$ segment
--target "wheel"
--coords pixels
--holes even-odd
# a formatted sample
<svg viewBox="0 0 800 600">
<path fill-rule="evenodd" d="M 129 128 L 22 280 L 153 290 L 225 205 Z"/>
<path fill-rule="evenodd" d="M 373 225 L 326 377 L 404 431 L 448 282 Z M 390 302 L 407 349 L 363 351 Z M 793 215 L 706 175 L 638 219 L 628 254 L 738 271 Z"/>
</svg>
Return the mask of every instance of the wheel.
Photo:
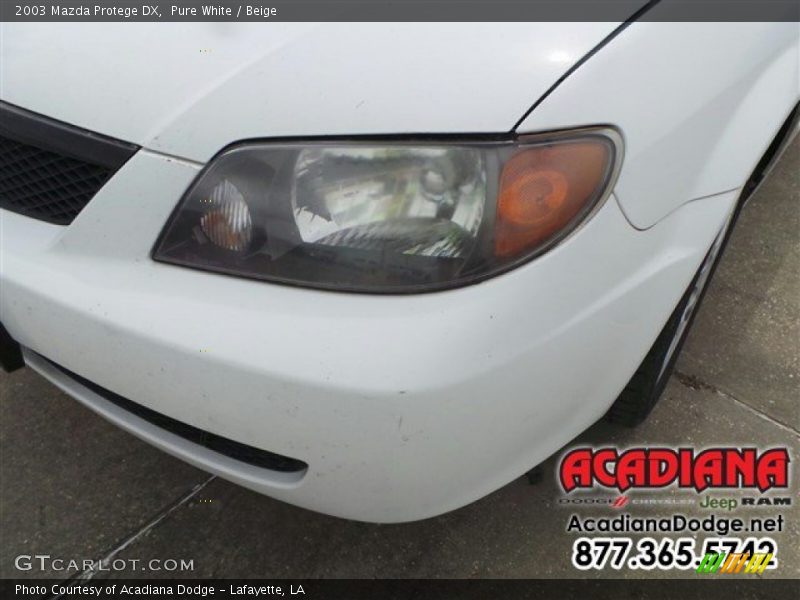
<svg viewBox="0 0 800 600">
<path fill-rule="evenodd" d="M 613 423 L 629 427 L 633 427 L 644 421 L 659 400 L 674 369 L 675 363 L 722 252 L 738 212 L 738 208 L 729 218 L 716 238 L 694 278 L 646 356 L 629 382 L 606 414 L 606 419 Z"/>
</svg>

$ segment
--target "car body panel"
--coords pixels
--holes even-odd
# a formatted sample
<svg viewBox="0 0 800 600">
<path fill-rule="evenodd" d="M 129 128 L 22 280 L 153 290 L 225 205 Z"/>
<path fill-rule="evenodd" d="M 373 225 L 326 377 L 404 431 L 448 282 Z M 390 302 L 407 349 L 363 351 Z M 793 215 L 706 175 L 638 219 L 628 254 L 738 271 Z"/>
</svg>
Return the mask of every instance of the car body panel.
<svg viewBox="0 0 800 600">
<path fill-rule="evenodd" d="M 171 209 L 162 197 L 176 197 L 196 173 L 198 167 L 142 150 L 124 166 L 68 228 L 61 228 L 7 212 L 1 212 L 3 255 L 0 317 L 12 336 L 25 346 L 104 388 L 173 418 L 236 441 L 308 462 L 308 473 L 292 486 L 265 470 L 255 479 L 252 468 L 204 458 L 199 448 L 193 462 L 242 484 L 305 507 L 348 518 L 387 522 L 420 519 L 463 506 L 521 475 L 602 416 L 648 349 L 735 203 L 735 192 L 689 204 L 646 233 L 630 227 L 612 196 L 578 233 L 539 259 L 489 281 L 452 291 L 408 296 L 376 296 L 326 292 L 269 284 L 156 263 L 148 255 Z M 160 446 L 184 456 L 186 445 L 175 446 L 165 431 Z M 140 422 L 131 415 L 128 428 L 143 436 Z M 614 347 L 614 361 L 596 360 Z"/>
<path fill-rule="evenodd" d="M 169 154 L 204 162 L 232 141 L 249 138 L 378 134 L 508 132 L 525 111 L 569 68 L 614 30 L 618 23 L 552 23 L 290 23 L 236 24 L 224 23 L 162 24 L 88 23 L 80 24 L 38 23 L 2 24 L 3 69 L 0 73 L 0 94 L 3 100 L 82 127 Z"/>
<path fill-rule="evenodd" d="M 24 108 L 142 145 L 67 228 L 0 210 L 0 321 L 25 350 L 31 365 L 98 413 L 174 455 L 263 493 L 316 511 L 366 521 L 395 522 L 425 518 L 463 506 L 506 484 L 550 456 L 605 413 L 647 353 L 736 205 L 742 185 L 796 97 L 791 31 L 785 24 L 735 25 L 717 40 L 740 67 L 696 62 L 715 29 L 709 24 L 678 24 L 687 41 L 653 23 L 631 25 L 566 77 L 522 122 L 519 133 L 605 124 L 619 127 L 626 144 L 621 177 L 614 192 L 586 223 L 548 252 L 511 271 L 472 286 L 420 295 L 358 295 L 278 285 L 153 262 L 150 251 L 180 198 L 208 159 L 225 146 L 245 138 L 380 134 L 508 132 L 527 109 L 618 25 L 614 23 L 574 24 L 194 25 L 157 26 L 3 25 L 2 98 Z M 118 395 L 204 431 L 308 463 L 303 477 L 288 477 L 213 453 L 138 419 L 61 374 L 37 354 Z M 744 34 L 745 51 L 735 49 L 736 31 Z"/>
<path fill-rule="evenodd" d="M 525 133 L 569 127 L 576 122 L 608 122 L 622 130 L 625 140 L 625 161 L 615 191 L 628 219 L 638 228 L 648 228 L 677 207 L 688 201 L 742 186 L 800 98 L 800 23 L 677 23 L 643 22 L 632 24 L 561 83 L 518 127 L 519 132 Z"/>
</svg>

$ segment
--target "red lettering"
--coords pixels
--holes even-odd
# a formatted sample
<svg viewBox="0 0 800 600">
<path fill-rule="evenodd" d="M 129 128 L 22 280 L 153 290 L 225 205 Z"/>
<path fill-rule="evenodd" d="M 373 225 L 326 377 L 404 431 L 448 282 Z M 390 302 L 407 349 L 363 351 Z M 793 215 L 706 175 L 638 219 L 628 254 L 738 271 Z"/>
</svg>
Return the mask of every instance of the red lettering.
<svg viewBox="0 0 800 600">
<path fill-rule="evenodd" d="M 632 449 L 626 451 L 620 455 L 617 466 L 616 473 L 617 486 L 620 491 L 624 491 L 631 487 L 644 487 L 646 484 L 646 467 L 645 452 L 640 449 Z"/>
<path fill-rule="evenodd" d="M 762 492 L 774 487 L 788 487 L 788 465 L 790 461 L 788 451 L 784 448 L 776 448 L 765 451 L 760 457 L 756 468 L 757 472 L 758 487 Z"/>
<path fill-rule="evenodd" d="M 615 478 L 614 471 L 609 469 L 607 464 L 616 462 L 617 457 L 617 453 L 615 449 L 602 449 L 595 452 L 592 464 L 594 475 L 599 484 L 606 487 L 615 487 Z"/>
<path fill-rule="evenodd" d="M 649 451 L 648 456 L 648 482 L 650 486 L 657 487 L 664 487 L 672 483 L 675 479 L 678 473 L 679 463 L 678 457 L 674 450 L 666 449 L 654 449 Z"/>
<path fill-rule="evenodd" d="M 560 481 L 563 488 L 566 492 L 570 492 L 576 487 L 591 487 L 592 483 L 591 460 L 592 453 L 591 449 L 585 448 L 581 448 L 569 452 L 562 461 L 560 468 Z"/>
<path fill-rule="evenodd" d="M 755 468 L 755 463 L 756 453 L 755 449 L 750 448 L 739 451 L 729 451 L 726 456 L 725 467 L 725 481 L 727 485 L 741 487 L 755 487 L 755 481 L 756 477 Z"/>
</svg>

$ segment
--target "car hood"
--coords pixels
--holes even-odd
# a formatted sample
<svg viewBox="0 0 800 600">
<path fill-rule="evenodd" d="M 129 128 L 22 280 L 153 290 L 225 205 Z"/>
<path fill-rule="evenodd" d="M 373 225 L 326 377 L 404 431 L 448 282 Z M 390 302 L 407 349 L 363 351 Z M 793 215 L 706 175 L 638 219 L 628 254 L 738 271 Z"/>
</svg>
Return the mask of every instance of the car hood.
<svg viewBox="0 0 800 600">
<path fill-rule="evenodd" d="M 276 23 L 264 24 L 222 23 L 160 24 L 92 23 L 70 24 L 2 24 L 0 97 L 7 102 L 154 150 L 202 162 L 233 141 L 251 138 L 379 134 L 504 132 L 512 129 L 518 118 L 570 68 L 617 27 L 618 23 L 360 23 Z"/>
</svg>

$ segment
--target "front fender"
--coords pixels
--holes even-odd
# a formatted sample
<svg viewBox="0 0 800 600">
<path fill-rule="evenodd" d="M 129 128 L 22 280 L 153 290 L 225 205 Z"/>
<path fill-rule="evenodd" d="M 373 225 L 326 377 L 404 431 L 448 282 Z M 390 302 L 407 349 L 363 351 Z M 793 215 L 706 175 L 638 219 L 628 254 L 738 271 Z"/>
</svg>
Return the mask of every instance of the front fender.
<svg viewBox="0 0 800 600">
<path fill-rule="evenodd" d="M 742 187 L 800 97 L 800 25 L 796 23 L 675 23 L 643 22 L 630 25 L 611 42 L 577 69 L 522 122 L 517 131 L 525 133 L 572 126 L 576 123 L 608 123 L 619 127 L 625 139 L 626 155 L 615 193 L 629 221 L 638 229 L 648 228 L 685 202 Z"/>
</svg>

